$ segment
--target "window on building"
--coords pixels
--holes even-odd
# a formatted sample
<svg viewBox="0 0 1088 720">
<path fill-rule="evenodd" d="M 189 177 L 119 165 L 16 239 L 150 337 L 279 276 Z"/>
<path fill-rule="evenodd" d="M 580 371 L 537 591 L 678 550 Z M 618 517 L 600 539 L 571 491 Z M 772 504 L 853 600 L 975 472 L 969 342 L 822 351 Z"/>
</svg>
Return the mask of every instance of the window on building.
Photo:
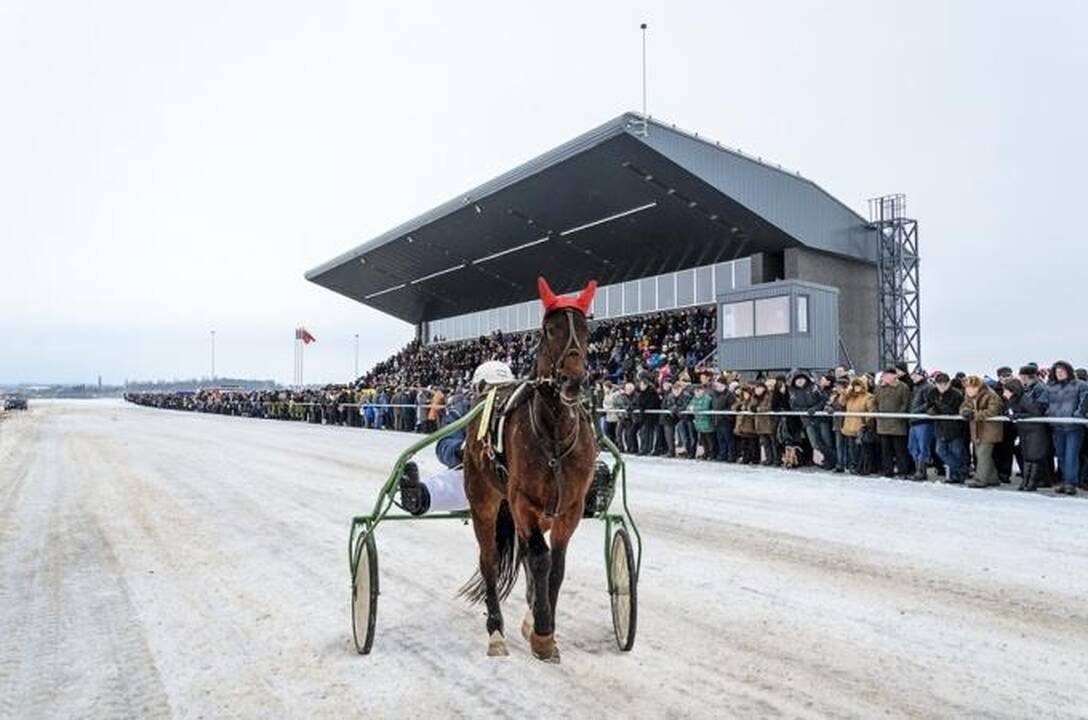
<svg viewBox="0 0 1088 720">
<path fill-rule="evenodd" d="M 623 283 L 624 313 L 628 315 L 639 313 L 639 284 L 637 280 Z"/>
<path fill-rule="evenodd" d="M 759 299 L 755 301 L 755 335 L 760 336 L 783 334 L 788 334 L 790 329 L 789 316 L 790 309 L 789 296 L 778 296 L 770 298 Z"/>
<path fill-rule="evenodd" d="M 714 301 L 713 272 L 713 267 L 708 265 L 695 268 L 695 302 L 698 304 L 712 303 Z"/>
<path fill-rule="evenodd" d="M 640 311 L 644 313 L 651 312 L 657 309 L 656 282 L 656 277 L 648 277 L 640 280 Z"/>
<path fill-rule="evenodd" d="M 658 305 L 659 309 L 667 309 L 675 307 L 675 284 L 676 282 L 674 273 L 668 273 L 657 277 L 657 291 Z"/>
<path fill-rule="evenodd" d="M 623 289 L 621 284 L 616 284 L 608 287 L 608 317 L 613 318 L 617 317 L 623 314 Z"/>
<path fill-rule="evenodd" d="M 682 307 L 694 304 L 695 293 L 694 282 L 694 270 L 690 270 L 677 271 L 677 293 L 676 307 Z"/>
<path fill-rule="evenodd" d="M 799 294 L 796 298 L 797 304 L 797 331 L 800 333 L 808 333 L 808 296 Z"/>
<path fill-rule="evenodd" d="M 715 293 L 719 294 L 727 292 L 733 289 L 733 263 L 729 262 L 722 262 L 713 266 L 715 289 Z"/>
<path fill-rule="evenodd" d="M 593 316 L 599 319 L 607 317 L 607 296 L 605 288 L 598 288 L 598 289 L 594 296 L 592 311 Z"/>
<path fill-rule="evenodd" d="M 529 328 L 530 320 L 530 311 L 528 303 L 523 303 L 518 306 L 518 326 L 520 330 L 526 330 Z"/>
<path fill-rule="evenodd" d="M 730 339 L 751 337 L 754 331 L 753 316 L 753 301 L 742 301 L 731 303 L 724 303 L 721 307 L 719 323 L 721 328 L 721 335 L 723 339 Z"/>
<path fill-rule="evenodd" d="M 734 275 L 734 287 L 737 289 L 746 288 L 751 285 L 751 258 L 747 257 L 734 261 L 735 270 Z"/>
</svg>

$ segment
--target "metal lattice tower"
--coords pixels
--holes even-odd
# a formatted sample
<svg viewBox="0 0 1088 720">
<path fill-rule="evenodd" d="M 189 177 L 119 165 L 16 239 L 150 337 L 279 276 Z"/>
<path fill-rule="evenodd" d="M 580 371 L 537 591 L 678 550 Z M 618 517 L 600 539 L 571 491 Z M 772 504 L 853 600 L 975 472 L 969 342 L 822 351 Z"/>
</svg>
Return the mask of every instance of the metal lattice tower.
<svg viewBox="0 0 1088 720">
<path fill-rule="evenodd" d="M 880 244 L 879 253 L 879 274 L 878 313 L 879 327 L 878 350 L 882 368 L 903 360 L 912 370 L 921 363 L 920 293 L 919 281 L 918 222 L 905 216 L 905 194 L 895 194 L 869 199 L 870 222 L 877 229 Z"/>
</svg>

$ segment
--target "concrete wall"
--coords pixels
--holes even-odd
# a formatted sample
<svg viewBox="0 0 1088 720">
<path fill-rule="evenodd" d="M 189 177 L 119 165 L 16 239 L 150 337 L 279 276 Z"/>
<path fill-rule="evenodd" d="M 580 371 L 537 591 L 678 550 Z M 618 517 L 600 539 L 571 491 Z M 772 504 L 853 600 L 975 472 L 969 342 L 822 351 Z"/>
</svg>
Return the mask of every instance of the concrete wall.
<svg viewBox="0 0 1088 720">
<path fill-rule="evenodd" d="M 878 362 L 878 271 L 876 265 L 802 248 L 789 248 L 784 251 L 784 274 L 786 279 L 798 279 L 839 288 L 839 331 L 854 367 L 863 370 L 876 370 Z M 845 362 L 847 357 L 840 357 L 840 362 Z"/>
</svg>

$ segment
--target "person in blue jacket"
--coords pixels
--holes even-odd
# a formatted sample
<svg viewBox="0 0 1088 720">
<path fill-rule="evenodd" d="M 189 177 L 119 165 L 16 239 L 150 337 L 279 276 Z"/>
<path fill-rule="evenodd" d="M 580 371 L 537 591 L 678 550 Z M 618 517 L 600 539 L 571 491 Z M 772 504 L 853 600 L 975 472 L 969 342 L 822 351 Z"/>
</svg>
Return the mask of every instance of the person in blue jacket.
<svg viewBox="0 0 1088 720">
<path fill-rule="evenodd" d="M 399 485 L 401 507 L 411 515 L 421 515 L 428 512 L 465 510 L 469 505 L 465 494 L 462 464 L 463 450 L 466 434 L 463 428 L 436 442 L 435 451 L 439 461 L 447 468 L 424 480 L 420 480 L 418 467 L 414 461 L 406 463 Z M 505 363 L 498 361 L 489 361 L 480 365 L 473 373 L 471 384 L 474 392 L 481 392 L 489 386 L 505 384 L 514 381 L 513 373 Z M 471 406 L 468 396 L 463 393 L 454 393 L 447 404 L 442 422 L 443 427 L 464 416 Z"/>
<path fill-rule="evenodd" d="M 1088 402 L 1088 384 L 1076 378 L 1071 364 L 1064 361 L 1055 362 L 1051 375 L 1052 381 L 1047 386 L 1047 401 L 1046 416 L 1054 418 L 1085 418 Z M 1054 489 L 1057 494 L 1076 495 L 1079 472 L 1080 451 L 1084 435 L 1084 425 L 1063 423 L 1052 425 L 1052 438 L 1062 480 L 1062 484 Z"/>
</svg>

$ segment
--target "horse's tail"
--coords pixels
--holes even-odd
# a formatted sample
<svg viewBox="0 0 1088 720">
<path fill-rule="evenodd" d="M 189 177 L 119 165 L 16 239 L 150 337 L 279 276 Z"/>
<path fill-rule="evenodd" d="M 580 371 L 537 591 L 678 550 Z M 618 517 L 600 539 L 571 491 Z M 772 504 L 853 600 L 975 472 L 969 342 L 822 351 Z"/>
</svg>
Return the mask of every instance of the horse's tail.
<svg viewBox="0 0 1088 720">
<path fill-rule="evenodd" d="M 496 520 L 495 539 L 497 551 L 496 586 L 499 601 L 505 600 L 516 583 L 522 561 L 522 552 L 517 539 L 515 524 L 507 500 L 502 500 Z M 486 599 L 486 583 L 478 569 L 459 591 L 459 595 L 474 605 Z"/>
</svg>

